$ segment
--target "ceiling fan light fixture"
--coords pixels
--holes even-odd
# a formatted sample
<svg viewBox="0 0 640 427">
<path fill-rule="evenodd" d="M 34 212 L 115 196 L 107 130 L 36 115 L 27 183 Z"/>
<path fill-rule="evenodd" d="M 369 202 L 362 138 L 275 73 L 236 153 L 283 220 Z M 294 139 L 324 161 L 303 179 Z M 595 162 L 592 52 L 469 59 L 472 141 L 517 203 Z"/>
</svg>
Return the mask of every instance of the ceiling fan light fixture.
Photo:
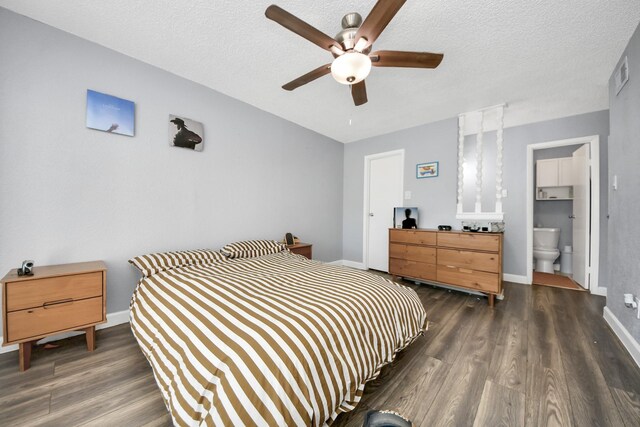
<svg viewBox="0 0 640 427">
<path fill-rule="evenodd" d="M 367 43 L 368 43 L 367 39 L 363 37 L 361 37 L 357 42 L 354 47 L 354 50 L 360 52 L 361 52 L 367 47 Z"/>
<path fill-rule="evenodd" d="M 331 73 L 336 81 L 342 84 L 355 84 L 360 82 L 366 78 L 369 74 L 371 69 L 371 60 L 367 55 L 357 52 L 350 51 L 334 59 L 334 60 L 331 66 Z"/>
</svg>

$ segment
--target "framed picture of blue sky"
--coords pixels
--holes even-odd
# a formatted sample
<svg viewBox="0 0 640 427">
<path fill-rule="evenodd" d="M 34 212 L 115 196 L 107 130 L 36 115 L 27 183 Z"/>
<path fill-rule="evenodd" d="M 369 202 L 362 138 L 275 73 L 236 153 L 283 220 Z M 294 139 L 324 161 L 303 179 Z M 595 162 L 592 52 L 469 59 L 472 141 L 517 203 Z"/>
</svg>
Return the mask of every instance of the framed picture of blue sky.
<svg viewBox="0 0 640 427">
<path fill-rule="evenodd" d="M 86 122 L 88 128 L 99 130 L 106 132 L 129 136 L 134 136 L 135 130 L 135 106 L 134 102 L 106 94 L 87 89 Z"/>
</svg>

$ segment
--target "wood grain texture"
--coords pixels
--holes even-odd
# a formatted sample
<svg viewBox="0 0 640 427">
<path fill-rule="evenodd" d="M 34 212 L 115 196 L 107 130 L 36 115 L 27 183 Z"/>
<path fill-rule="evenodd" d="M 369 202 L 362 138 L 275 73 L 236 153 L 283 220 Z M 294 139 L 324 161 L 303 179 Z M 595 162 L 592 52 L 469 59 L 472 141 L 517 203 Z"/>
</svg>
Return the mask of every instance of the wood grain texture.
<svg viewBox="0 0 640 427">
<path fill-rule="evenodd" d="M 396 277 L 414 278 L 418 280 L 464 288 L 487 293 L 490 308 L 494 306 L 495 295 L 502 294 L 502 233 L 466 233 L 454 231 L 439 231 L 424 229 L 389 229 L 389 273 Z"/>
<path fill-rule="evenodd" d="M 413 230 L 391 229 L 389 231 L 389 240 L 392 242 L 405 243 L 423 245 L 435 246 L 437 242 L 437 232 L 429 230 Z"/>
<path fill-rule="evenodd" d="M 18 276 L 15 270 L 11 270 L 2 280 L 2 313 L 3 345 L 19 343 L 19 371 L 29 370 L 33 343 L 42 338 L 63 332 L 83 329 L 87 332 L 86 339 L 88 350 L 92 351 L 95 346 L 95 325 L 106 322 L 106 264 L 100 261 L 45 266 L 35 269 L 32 276 Z"/>
<path fill-rule="evenodd" d="M 526 394 L 527 396 L 525 416 L 525 425 L 530 426 L 567 426 L 572 425 L 572 420 L 569 396 L 565 380 L 563 375 L 549 368 L 545 368 L 538 364 L 532 364 L 529 368 Z"/>
<path fill-rule="evenodd" d="M 468 251 L 448 249 L 443 249 L 437 248 L 437 261 L 439 265 L 459 267 L 494 273 L 499 273 L 500 263 L 498 253 L 491 253 Z"/>
<path fill-rule="evenodd" d="M 289 82 L 282 86 L 283 90 L 291 91 L 299 87 L 309 83 L 325 75 L 330 74 L 331 70 L 331 64 L 325 64 Z"/>
<path fill-rule="evenodd" d="M 527 329 L 522 321 L 516 319 L 512 319 L 499 330 L 496 345 L 493 352 L 489 375 L 489 379 L 495 383 L 519 392 L 524 394 L 526 385 L 527 371 Z"/>
<path fill-rule="evenodd" d="M 7 283 L 7 312 L 37 307 L 68 299 L 79 300 L 94 297 L 101 296 L 103 292 L 102 285 L 102 271 L 75 275 L 59 276 L 28 281 L 14 282 Z"/>
<path fill-rule="evenodd" d="M 627 427 L 640 426 L 640 390 L 630 391 L 621 390 L 617 388 L 611 387 L 610 390 L 623 419 Z"/>
<path fill-rule="evenodd" d="M 396 67 L 419 68 L 437 68 L 442 61 L 444 55 L 439 53 L 397 51 L 384 50 L 372 52 L 370 56 L 372 59 L 372 65 L 379 67 Z"/>
<path fill-rule="evenodd" d="M 443 232 L 438 232 L 437 239 L 437 243 L 439 247 L 448 248 L 476 250 L 494 252 L 498 252 L 500 248 L 500 235 L 496 234 L 483 233 Z"/>
<path fill-rule="evenodd" d="M 613 425 L 640 426 L 640 371 L 609 330 L 602 317 L 603 298 L 567 290 L 506 284 L 504 300 L 492 310 L 475 296 L 407 282 L 403 282 L 418 292 L 430 320 L 429 331 L 404 351 L 365 387 L 361 402 L 354 411 L 340 415 L 333 425 L 360 427 L 368 410 L 393 409 L 409 417 L 416 426 L 496 426 L 500 425 L 529 426 Z M 30 370 L 21 373 L 16 370 L 18 352 L 0 354 L 0 425 L 171 426 L 171 421 L 149 366 L 126 324 L 96 332 L 98 345 L 94 352 L 87 353 L 84 335 L 59 341 L 60 347 L 52 350 L 34 345 Z"/>
<path fill-rule="evenodd" d="M 573 425 L 569 395 L 565 377 L 559 342 L 555 330 L 550 303 L 544 288 L 534 286 L 531 292 L 530 312 L 530 319 L 527 330 L 527 370 L 525 426 L 566 426 Z"/>
<path fill-rule="evenodd" d="M 13 269 L 4 276 L 0 281 L 2 283 L 26 281 L 37 279 L 88 273 L 96 271 L 106 271 L 106 264 L 102 261 L 91 261 L 87 262 L 83 262 L 43 266 L 35 266 L 33 269 L 33 276 L 19 276 L 16 271 L 16 269 Z"/>
<path fill-rule="evenodd" d="M 36 338 L 41 336 L 84 327 L 88 325 L 100 323 L 102 319 L 102 309 L 104 302 L 103 296 L 49 306 L 17 311 L 8 313 L 7 322 L 8 342 L 12 342 Z"/>
<path fill-rule="evenodd" d="M 486 381 L 477 415 L 474 421 L 474 427 L 482 427 L 486 426 L 499 427 L 507 427 L 524 425 L 524 404 L 525 396 L 524 394 L 492 382 Z"/>
<path fill-rule="evenodd" d="M 621 426 L 623 423 L 602 371 L 603 366 L 599 365 L 585 336 L 582 332 L 577 313 L 585 308 L 576 304 L 566 304 L 567 301 L 581 300 L 583 293 L 573 292 L 578 298 L 565 298 L 566 294 L 559 292 L 553 292 L 549 294 L 552 304 L 553 321 L 558 338 L 561 356 L 568 388 L 571 392 L 570 397 L 574 423 L 578 425 Z"/>
</svg>

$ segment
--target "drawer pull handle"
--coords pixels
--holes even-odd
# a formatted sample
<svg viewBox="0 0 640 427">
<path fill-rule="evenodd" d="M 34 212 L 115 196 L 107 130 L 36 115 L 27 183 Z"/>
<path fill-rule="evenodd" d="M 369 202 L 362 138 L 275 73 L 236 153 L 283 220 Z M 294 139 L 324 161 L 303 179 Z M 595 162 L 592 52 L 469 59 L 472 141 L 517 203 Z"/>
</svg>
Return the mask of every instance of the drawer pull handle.
<svg viewBox="0 0 640 427">
<path fill-rule="evenodd" d="M 73 303 L 73 298 L 68 298 L 64 299 L 50 302 L 46 302 L 43 304 L 43 308 L 47 309 L 53 306 L 57 306 L 63 304 L 68 304 Z"/>
<path fill-rule="evenodd" d="M 472 274 L 473 272 L 473 270 L 466 269 L 462 268 L 460 268 L 459 271 L 463 273 Z"/>
</svg>

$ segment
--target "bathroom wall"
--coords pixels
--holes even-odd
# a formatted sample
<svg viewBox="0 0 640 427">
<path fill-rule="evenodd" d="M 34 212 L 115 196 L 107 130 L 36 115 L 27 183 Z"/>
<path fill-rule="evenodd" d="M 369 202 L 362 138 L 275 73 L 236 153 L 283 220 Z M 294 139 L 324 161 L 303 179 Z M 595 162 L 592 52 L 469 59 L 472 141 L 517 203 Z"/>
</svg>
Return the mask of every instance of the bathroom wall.
<svg viewBox="0 0 640 427">
<path fill-rule="evenodd" d="M 558 248 L 562 251 L 565 245 L 572 245 L 572 220 L 568 217 L 572 215 L 573 207 L 573 202 L 569 200 L 556 200 L 540 201 L 536 200 L 534 203 L 534 226 L 539 227 L 556 227 L 561 229 L 560 238 Z M 534 151 L 534 163 L 538 160 L 546 159 L 570 157 L 574 151 L 581 147 L 581 144 L 568 146 L 557 147 Z M 600 190 L 605 192 L 605 189 Z"/>
</svg>

